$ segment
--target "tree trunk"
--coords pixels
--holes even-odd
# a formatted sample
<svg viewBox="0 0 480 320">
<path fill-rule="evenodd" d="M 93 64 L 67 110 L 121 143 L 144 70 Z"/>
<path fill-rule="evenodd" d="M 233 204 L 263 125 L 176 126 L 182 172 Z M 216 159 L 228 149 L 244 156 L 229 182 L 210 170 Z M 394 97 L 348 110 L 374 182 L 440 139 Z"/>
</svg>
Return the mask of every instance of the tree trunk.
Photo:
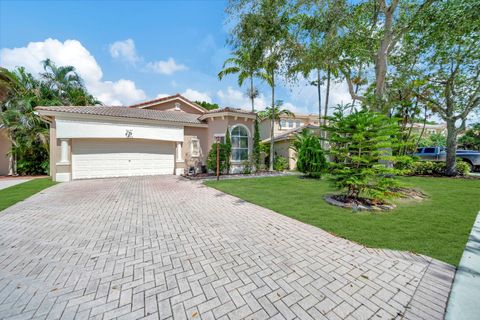
<svg viewBox="0 0 480 320">
<path fill-rule="evenodd" d="M 271 133 L 270 148 L 269 171 L 273 171 L 274 153 L 274 136 L 275 116 L 275 85 L 274 72 L 272 72 L 271 77 L 272 82 L 271 85 L 272 96 L 271 101 L 271 130 L 270 135 Z"/>
<path fill-rule="evenodd" d="M 320 127 L 322 123 L 322 108 L 321 89 L 321 73 L 320 69 L 317 69 L 317 83 L 318 103 L 318 107 L 319 115 L 318 113 L 319 127 L 319 133 L 320 139 L 323 135 L 323 131 Z M 324 142 L 325 141 L 321 140 L 321 145 L 323 149 L 324 146 Z"/>
<path fill-rule="evenodd" d="M 321 89 L 321 73 L 320 69 L 317 69 L 317 87 L 318 99 L 319 117 L 319 125 L 321 124 L 322 112 L 322 108 Z"/>
<path fill-rule="evenodd" d="M 330 90 L 331 74 L 331 70 L 329 66 L 327 72 L 327 83 L 325 100 L 324 115 L 324 119 L 323 123 L 325 127 L 327 123 L 326 117 L 327 118 L 328 109 Z"/>
<path fill-rule="evenodd" d="M 455 127 L 455 119 L 449 118 L 448 117 L 447 121 L 447 138 L 446 145 L 447 143 L 446 152 L 446 170 L 445 174 L 448 176 L 456 176 L 456 154 L 457 142 L 456 144 L 457 136 L 457 131 Z"/>
<path fill-rule="evenodd" d="M 255 112 L 254 105 L 254 98 L 255 100 L 253 92 L 254 87 L 253 82 L 253 77 L 250 77 L 250 94 L 251 102 L 252 112 Z"/>
<path fill-rule="evenodd" d="M 422 138 L 426 127 L 427 117 L 427 107 L 425 104 L 424 111 L 424 117 L 423 126 L 419 137 L 417 141 L 415 146 L 414 151 L 415 152 L 418 147 L 419 144 Z"/>
</svg>

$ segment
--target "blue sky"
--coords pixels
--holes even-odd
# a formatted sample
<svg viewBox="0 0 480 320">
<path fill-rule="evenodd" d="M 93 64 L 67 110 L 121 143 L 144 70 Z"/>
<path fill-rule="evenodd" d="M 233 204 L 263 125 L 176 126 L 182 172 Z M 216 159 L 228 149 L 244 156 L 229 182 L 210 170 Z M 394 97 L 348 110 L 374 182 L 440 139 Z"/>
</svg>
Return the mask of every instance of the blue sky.
<svg viewBox="0 0 480 320">
<path fill-rule="evenodd" d="M 229 77 L 220 82 L 215 78 L 230 50 L 226 45 L 228 34 L 225 11 L 227 1 L 26 1 L 0 1 L 0 65 L 9 68 L 22 64 L 33 73 L 41 72 L 40 61 L 49 57 L 59 65 L 72 64 L 84 79 L 88 89 L 107 104 L 121 104 L 125 105 L 159 96 L 181 93 L 192 99 L 199 99 L 218 103 L 223 106 L 249 108 L 248 100 L 243 93 L 246 89 L 238 87 L 235 77 Z M 279 88 L 277 97 L 285 101 L 285 106 L 297 112 L 308 113 L 317 111 L 315 89 L 301 83 L 293 87 L 283 85 Z M 343 84 L 335 84 L 332 103 L 348 102 L 349 98 Z M 258 109 L 263 109 L 270 99 L 269 89 L 263 84 L 259 84 L 261 95 L 258 102 Z"/>
</svg>

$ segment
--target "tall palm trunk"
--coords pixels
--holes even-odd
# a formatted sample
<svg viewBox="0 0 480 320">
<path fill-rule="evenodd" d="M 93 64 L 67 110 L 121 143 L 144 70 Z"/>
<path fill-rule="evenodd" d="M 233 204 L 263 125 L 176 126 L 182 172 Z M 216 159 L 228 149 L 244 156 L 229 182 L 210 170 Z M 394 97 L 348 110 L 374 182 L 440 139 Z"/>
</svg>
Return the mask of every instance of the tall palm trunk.
<svg viewBox="0 0 480 320">
<path fill-rule="evenodd" d="M 320 69 L 317 69 L 317 86 L 318 100 L 319 118 L 319 124 L 321 124 L 322 114 L 322 108 L 321 89 L 321 73 Z"/>
<path fill-rule="evenodd" d="M 331 76 L 331 72 L 330 65 L 327 70 L 327 84 L 325 100 L 324 117 L 324 121 L 323 123 L 325 127 L 326 125 L 326 121 L 328 110 L 329 101 L 330 91 Z"/>
<path fill-rule="evenodd" d="M 270 133 L 271 137 L 270 142 L 270 152 L 269 171 L 273 171 L 274 155 L 274 136 L 275 116 L 275 85 L 274 72 L 272 72 L 271 75 L 271 89 L 272 93 L 271 104 L 271 128 Z"/>
<path fill-rule="evenodd" d="M 253 90 L 254 90 L 253 80 L 253 76 L 251 76 L 250 79 L 250 92 L 251 104 L 252 112 L 255 112 L 254 105 L 254 99 L 255 99 Z"/>
</svg>

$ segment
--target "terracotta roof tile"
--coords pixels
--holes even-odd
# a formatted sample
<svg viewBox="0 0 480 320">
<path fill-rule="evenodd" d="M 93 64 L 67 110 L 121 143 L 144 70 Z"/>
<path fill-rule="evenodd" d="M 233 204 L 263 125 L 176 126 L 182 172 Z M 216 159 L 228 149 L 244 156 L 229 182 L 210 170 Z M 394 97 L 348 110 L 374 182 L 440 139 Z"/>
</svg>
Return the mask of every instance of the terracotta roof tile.
<svg viewBox="0 0 480 320">
<path fill-rule="evenodd" d="M 200 115 L 176 111 L 163 111 L 144 109 L 122 107 L 114 106 L 116 107 L 102 106 L 39 106 L 34 109 L 40 111 L 46 110 L 44 111 L 62 112 L 67 113 L 116 117 L 163 121 L 182 123 L 202 124 L 205 123 L 198 119 Z"/>
</svg>

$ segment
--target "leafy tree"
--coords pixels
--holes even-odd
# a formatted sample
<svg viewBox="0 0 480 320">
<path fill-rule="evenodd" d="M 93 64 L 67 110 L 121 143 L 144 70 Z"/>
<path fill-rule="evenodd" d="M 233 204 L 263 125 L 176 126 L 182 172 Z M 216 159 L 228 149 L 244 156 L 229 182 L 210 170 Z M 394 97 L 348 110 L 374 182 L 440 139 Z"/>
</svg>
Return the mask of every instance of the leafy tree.
<svg viewBox="0 0 480 320">
<path fill-rule="evenodd" d="M 472 127 L 466 131 L 464 135 L 460 137 L 458 141 L 460 145 L 467 149 L 469 149 L 480 150 L 480 123 L 475 123 L 477 124 L 472 125 Z"/>
<path fill-rule="evenodd" d="M 260 167 L 260 156 L 261 152 L 260 141 L 260 135 L 258 118 L 255 118 L 254 123 L 254 134 L 253 138 L 252 157 L 253 163 L 257 171 Z"/>
<path fill-rule="evenodd" d="M 297 155 L 297 161 L 296 163 L 298 171 L 304 173 L 308 176 L 314 178 L 320 178 L 327 168 L 328 166 L 324 152 L 321 146 L 321 139 L 306 129 L 303 129 L 301 133 L 297 134 L 294 143 Z"/>
<path fill-rule="evenodd" d="M 242 46 L 234 52 L 232 57 L 228 58 L 224 63 L 223 70 L 218 73 L 219 80 L 221 80 L 227 75 L 234 74 L 238 74 L 237 82 L 240 87 L 244 84 L 245 80 L 249 79 L 249 87 L 247 94 L 251 101 L 252 112 L 255 111 L 254 101 L 258 96 L 258 90 L 254 85 L 254 78 L 259 78 L 263 80 L 267 80 L 267 75 L 261 70 L 260 57 L 258 48 L 254 48 L 243 43 Z"/>
<path fill-rule="evenodd" d="M 346 197 L 351 198 L 369 197 L 378 200 L 383 200 L 394 195 L 391 189 L 396 183 L 394 176 L 397 170 L 385 164 L 395 160 L 390 151 L 397 146 L 395 136 L 398 136 L 398 125 L 396 120 L 379 113 L 363 110 L 346 116 L 340 111 L 335 112 L 333 116 L 329 118 L 329 126 L 323 128 L 329 133 L 330 155 L 336 160 L 331 165 L 331 178 L 337 188 L 345 192 Z"/>
<path fill-rule="evenodd" d="M 421 139 L 420 138 L 419 146 L 422 147 L 441 146 L 443 147 L 446 146 L 446 136 L 443 134 L 439 134 L 435 133 L 427 136 Z"/>
<path fill-rule="evenodd" d="M 195 103 L 208 110 L 212 110 L 220 108 L 219 107 L 219 105 L 215 103 L 211 103 L 203 101 L 194 101 Z"/>
<path fill-rule="evenodd" d="M 319 118 L 321 124 L 322 112 L 322 102 L 321 87 L 325 80 L 326 80 L 325 115 L 327 115 L 329 102 L 330 86 L 332 75 L 338 76 L 337 67 L 340 50 L 338 33 L 340 28 L 343 24 L 343 20 L 346 16 L 346 5 L 345 1 L 338 1 L 324 0 L 318 1 L 307 0 L 303 1 L 298 1 L 295 7 L 295 15 L 292 19 L 293 31 L 295 35 L 296 43 L 292 48 L 287 59 L 287 63 L 289 68 L 288 73 L 290 75 L 300 73 L 304 78 L 308 79 L 313 71 L 316 75 L 316 79 L 310 82 L 317 87 Z M 327 73 L 326 79 L 322 77 L 322 71 Z"/>
<path fill-rule="evenodd" d="M 422 14 L 435 0 L 425 0 L 421 1 L 411 0 L 402 1 L 398 0 L 391 0 L 389 4 L 384 0 L 367 0 L 350 4 L 350 11 L 342 29 L 342 56 L 340 68 L 347 82 L 349 91 L 352 98 L 370 106 L 373 110 L 387 113 L 388 105 L 387 91 L 389 66 L 388 62 L 391 56 L 398 50 L 402 50 L 401 44 L 404 36 L 420 18 Z M 361 96 L 355 88 L 355 83 L 366 81 L 370 90 Z M 366 67 L 373 66 L 373 78 L 363 76 L 361 71 Z"/>
<path fill-rule="evenodd" d="M 466 122 L 469 115 L 480 108 L 480 47 L 477 43 L 480 43 L 480 1 L 450 0 L 436 1 L 416 24 L 414 29 L 405 40 L 412 43 L 419 49 L 418 56 L 418 67 L 422 76 L 418 80 L 418 96 L 426 103 L 430 104 L 432 109 L 447 123 L 447 139 L 446 174 L 450 176 L 455 175 L 457 139 L 458 134 L 466 129 Z"/>
<path fill-rule="evenodd" d="M 268 119 L 272 119 L 273 116 L 274 121 L 279 122 L 282 115 L 291 117 L 295 117 L 294 113 L 287 109 L 281 109 L 281 107 L 283 103 L 282 101 L 278 100 L 274 108 L 270 107 L 268 107 L 264 110 L 258 112 L 258 116 L 260 120 Z"/>
<path fill-rule="evenodd" d="M 250 1 L 238 0 L 231 2 L 227 10 L 232 17 L 239 17 L 238 22 L 234 29 L 232 30 L 230 42 L 237 48 L 252 48 L 253 52 L 258 52 L 259 61 L 264 71 L 264 75 L 265 80 L 271 89 L 271 113 L 270 162 L 269 169 L 273 171 L 273 147 L 274 139 L 273 134 L 275 118 L 275 91 L 277 83 L 277 78 L 280 71 L 281 64 L 286 52 L 286 44 L 291 41 L 288 31 L 290 24 L 290 11 L 286 0 L 268 0 Z"/>
<path fill-rule="evenodd" d="M 11 71 L 0 67 L 0 122 L 7 130 L 7 134 L 12 145 L 11 152 L 13 163 L 14 173 L 27 174 L 44 174 L 48 172 L 49 134 L 48 125 L 35 114 L 35 107 L 41 105 L 94 105 L 99 103 L 93 96 L 89 94 L 83 86 L 81 78 L 76 74 L 73 67 L 57 67 L 49 60 L 44 62 L 45 72 L 41 74 L 40 78 L 36 78 L 21 67 Z"/>
</svg>

